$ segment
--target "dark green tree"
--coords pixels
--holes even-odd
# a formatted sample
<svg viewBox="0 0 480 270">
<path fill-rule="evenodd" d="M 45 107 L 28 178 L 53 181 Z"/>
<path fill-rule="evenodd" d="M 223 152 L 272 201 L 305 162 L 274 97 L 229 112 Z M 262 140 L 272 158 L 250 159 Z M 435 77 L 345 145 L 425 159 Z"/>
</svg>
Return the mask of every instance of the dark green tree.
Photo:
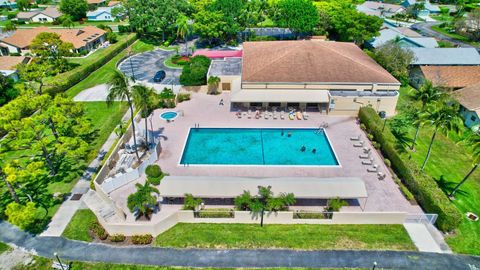
<svg viewBox="0 0 480 270">
<path fill-rule="evenodd" d="M 294 32 L 296 36 L 303 34 L 311 34 L 319 23 L 319 15 L 317 9 L 313 4 L 311 0 L 279 0 L 278 4 L 277 15 L 274 19 L 277 24 L 281 27 L 288 28 Z"/>
<path fill-rule="evenodd" d="M 76 21 L 86 17 L 86 13 L 88 10 L 88 4 L 86 0 L 61 0 L 60 3 L 59 8 L 62 13 L 71 16 L 72 19 Z"/>
</svg>

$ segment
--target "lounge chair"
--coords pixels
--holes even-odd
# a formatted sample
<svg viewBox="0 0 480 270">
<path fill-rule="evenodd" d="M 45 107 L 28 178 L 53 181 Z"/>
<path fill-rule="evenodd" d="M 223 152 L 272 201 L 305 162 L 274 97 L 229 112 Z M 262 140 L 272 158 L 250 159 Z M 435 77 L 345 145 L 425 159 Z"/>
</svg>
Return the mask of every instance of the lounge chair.
<svg viewBox="0 0 480 270">
<path fill-rule="evenodd" d="M 355 147 L 363 147 L 364 143 L 364 141 L 360 141 L 358 142 L 352 145 Z"/>
<path fill-rule="evenodd" d="M 304 120 L 308 120 L 309 115 L 305 112 L 302 112 L 302 115 Z"/>
<path fill-rule="evenodd" d="M 380 180 L 384 180 L 386 176 L 386 174 L 382 172 L 378 172 L 377 175 L 378 175 L 378 179 Z"/>
<path fill-rule="evenodd" d="M 294 120 L 295 118 L 294 114 L 293 113 L 289 113 L 289 118 L 290 120 Z"/>
<path fill-rule="evenodd" d="M 361 135 L 359 135 L 355 137 L 351 137 L 350 140 L 353 141 L 359 141 L 361 137 Z"/>
<path fill-rule="evenodd" d="M 273 112 L 273 119 L 277 119 L 277 113 L 275 112 Z"/>
<path fill-rule="evenodd" d="M 373 163 L 373 159 L 368 159 L 370 160 L 366 160 L 362 161 L 362 165 L 372 165 Z"/>
<path fill-rule="evenodd" d="M 296 117 L 298 120 L 302 120 L 303 118 L 302 113 L 299 111 L 296 112 Z"/>
<path fill-rule="evenodd" d="M 366 154 L 371 152 L 371 148 L 364 147 L 363 150 L 364 153 Z"/>
<path fill-rule="evenodd" d="M 283 119 L 281 120 L 285 119 L 284 111 L 281 111 L 280 114 L 280 119 Z"/>
<path fill-rule="evenodd" d="M 367 168 L 367 172 L 374 172 L 374 173 L 378 172 L 378 165 L 374 164 L 376 165 L 371 166 L 373 167 Z"/>
<path fill-rule="evenodd" d="M 359 158 L 362 159 L 369 159 L 370 157 L 370 153 L 367 153 L 359 155 Z"/>
</svg>

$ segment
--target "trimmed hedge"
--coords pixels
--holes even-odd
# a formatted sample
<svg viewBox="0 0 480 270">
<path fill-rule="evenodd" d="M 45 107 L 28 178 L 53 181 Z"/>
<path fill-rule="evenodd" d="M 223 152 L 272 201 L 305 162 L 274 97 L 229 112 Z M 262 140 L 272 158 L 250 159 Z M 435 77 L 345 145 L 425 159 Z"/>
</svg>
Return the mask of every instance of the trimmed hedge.
<svg viewBox="0 0 480 270">
<path fill-rule="evenodd" d="M 293 213 L 293 219 L 329 219 L 329 217 L 326 213 L 316 212 L 309 212 L 300 210 Z"/>
<path fill-rule="evenodd" d="M 204 210 L 198 211 L 196 217 L 199 218 L 234 218 L 234 213 L 233 209 L 206 209 Z"/>
<path fill-rule="evenodd" d="M 153 236 L 149 234 L 144 234 L 146 235 L 133 235 L 131 238 L 133 244 L 138 245 L 144 245 L 151 244 L 151 243 L 153 240 Z"/>
<path fill-rule="evenodd" d="M 369 107 L 362 107 L 359 112 L 360 121 L 365 125 L 367 132 L 373 135 L 376 141 L 380 144 L 380 148 L 384 156 L 390 160 L 392 168 L 412 193 L 419 204 L 428 212 L 438 214 L 438 218 L 436 223 L 439 229 L 443 231 L 452 231 L 458 227 L 462 219 L 461 213 L 451 202 L 432 177 L 420 171 L 419 167 L 414 163 L 404 159 L 396 149 L 396 140 L 388 127 L 382 132 L 383 122 L 373 108 Z"/>
<path fill-rule="evenodd" d="M 124 40 L 112 45 L 112 49 L 102 57 L 98 57 L 87 63 L 81 65 L 67 72 L 57 75 L 47 82 L 47 86 L 45 87 L 45 91 L 51 94 L 56 94 L 67 90 L 84 79 L 88 76 L 93 72 L 104 65 L 108 62 L 119 53 L 125 49 L 130 45 L 137 39 L 136 35 L 131 35 Z M 50 85 L 48 85 L 52 82 L 56 82 Z"/>
<path fill-rule="evenodd" d="M 99 239 L 104 240 L 108 238 L 108 234 L 101 224 L 97 221 L 90 223 L 90 229 Z"/>
</svg>

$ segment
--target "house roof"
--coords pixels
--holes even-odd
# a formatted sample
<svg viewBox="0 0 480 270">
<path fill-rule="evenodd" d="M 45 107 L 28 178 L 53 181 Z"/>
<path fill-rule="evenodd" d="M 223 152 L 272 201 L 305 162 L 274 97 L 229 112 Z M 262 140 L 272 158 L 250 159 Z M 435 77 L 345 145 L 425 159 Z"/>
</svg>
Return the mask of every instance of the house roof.
<svg viewBox="0 0 480 270">
<path fill-rule="evenodd" d="M 369 11 L 377 13 L 378 11 L 378 15 L 381 15 L 382 11 L 386 12 L 387 13 L 395 13 L 404 10 L 404 7 L 400 5 L 390 4 L 372 1 L 365 1 L 364 3 L 356 7 L 360 11 Z"/>
<path fill-rule="evenodd" d="M 90 4 L 100 4 L 105 2 L 105 0 L 87 0 L 87 3 Z"/>
<path fill-rule="evenodd" d="M 258 186 L 271 186 L 274 193 L 278 194 L 283 192 L 288 193 L 294 193 L 296 198 L 309 199 L 320 199 L 337 198 L 350 199 L 367 198 L 368 196 L 365 184 L 363 180 L 355 177 L 335 178 L 294 177 L 270 178 L 253 178 L 231 177 L 175 176 L 167 176 L 162 179 L 159 190 L 163 197 L 184 197 L 186 193 L 191 194 L 195 197 L 206 198 L 234 198 L 240 195 L 244 191 L 250 191 L 251 194 L 256 194 L 258 190 Z"/>
<path fill-rule="evenodd" d="M 436 39 L 429 37 L 421 37 L 423 36 L 415 37 L 409 37 L 402 34 L 403 30 L 401 31 L 396 28 L 388 28 L 380 31 L 380 35 L 368 42 L 372 47 L 376 48 L 387 42 L 391 40 L 395 40 L 397 38 L 401 39 L 411 44 L 412 45 L 407 47 L 415 47 L 434 48 L 438 47 L 438 43 L 437 43 Z"/>
<path fill-rule="evenodd" d="M 420 66 L 421 70 L 425 78 L 430 81 L 436 86 L 439 86 L 453 88 L 461 88 L 478 83 L 480 83 L 480 66 Z"/>
<path fill-rule="evenodd" d="M 219 60 L 214 60 L 212 61 L 209 69 L 208 76 L 239 76 L 241 75 L 242 63 L 242 58 L 229 57 Z"/>
<path fill-rule="evenodd" d="M 20 19 L 29 19 L 39 14 L 43 14 L 49 17 L 54 19 L 58 18 L 63 14 L 55 7 L 48 7 L 44 10 L 41 10 L 25 12 L 20 12 L 17 14 L 17 18 Z"/>
<path fill-rule="evenodd" d="M 230 57 L 242 57 L 243 52 L 241 51 L 243 50 L 215 50 L 201 49 L 194 52 L 193 56 L 203 55 L 211 59 L 216 59 Z"/>
<path fill-rule="evenodd" d="M 87 17 L 96 17 L 101 14 L 103 13 L 107 13 L 111 14 L 112 7 L 100 7 L 96 9 L 97 10 L 87 12 Z"/>
<path fill-rule="evenodd" d="M 80 48 L 84 46 L 89 42 L 95 40 L 107 32 L 96 27 L 91 26 L 87 26 L 81 29 L 54 29 L 46 27 L 38 27 L 30 29 L 19 29 L 15 31 L 12 35 L 1 40 L 1 41 L 16 47 L 19 48 L 25 48 L 29 46 L 34 38 L 39 34 L 43 32 L 57 33 L 60 37 L 62 41 L 72 43 L 75 49 Z"/>
<path fill-rule="evenodd" d="M 403 39 L 408 39 L 408 40 L 413 42 L 419 45 L 424 48 L 434 48 L 439 47 L 437 40 L 435 38 L 427 37 L 406 37 Z"/>
<path fill-rule="evenodd" d="M 463 106 L 468 109 L 468 110 L 477 112 L 478 115 L 480 115 L 480 83 L 476 83 L 478 84 L 471 85 L 462 89 L 453 92 L 453 97 Z"/>
<path fill-rule="evenodd" d="M 120 5 L 121 3 L 121 1 L 109 1 L 108 6 L 109 7 L 113 7 L 117 5 Z"/>
<path fill-rule="evenodd" d="M 411 48 L 411 49 L 415 56 L 414 60 L 413 65 L 480 65 L 480 56 L 475 48 Z"/>
<path fill-rule="evenodd" d="M 304 40 L 300 41 L 245 42 L 243 45 L 244 49 L 243 58 L 242 81 L 247 82 L 281 82 L 290 83 L 320 82 L 361 83 L 383 83 L 400 84 L 397 80 L 353 43 L 309 40 Z"/>
<path fill-rule="evenodd" d="M 407 37 L 422 37 L 422 35 L 407 27 L 397 27 L 395 28 L 390 28 L 392 29 L 399 32 L 401 34 Z"/>
<path fill-rule="evenodd" d="M 11 70 L 16 70 L 16 68 L 15 66 L 19 64 L 29 60 L 29 58 L 28 57 L 20 56 L 0 56 L 0 70 L 4 71 Z"/>
</svg>

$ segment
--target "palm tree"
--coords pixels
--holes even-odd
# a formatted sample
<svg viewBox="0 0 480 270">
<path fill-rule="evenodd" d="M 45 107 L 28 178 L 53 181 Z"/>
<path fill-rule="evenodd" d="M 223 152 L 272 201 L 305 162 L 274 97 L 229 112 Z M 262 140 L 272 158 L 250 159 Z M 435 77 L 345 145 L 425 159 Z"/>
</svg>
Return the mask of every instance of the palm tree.
<svg viewBox="0 0 480 270">
<path fill-rule="evenodd" d="M 130 108 L 131 119 L 132 123 L 132 127 L 135 153 L 138 160 L 140 163 L 140 158 L 138 152 L 136 138 L 134 115 L 133 104 L 131 97 L 131 92 L 128 79 L 124 74 L 117 70 L 115 70 L 114 75 L 111 82 L 111 86 L 109 90 L 106 101 L 109 106 L 112 105 L 115 100 L 125 101 L 126 100 Z"/>
<path fill-rule="evenodd" d="M 424 111 L 426 106 L 430 103 L 434 101 L 438 100 L 444 97 L 444 93 L 437 87 L 434 87 L 432 83 L 429 81 L 425 81 L 422 86 L 418 90 L 414 90 L 413 95 L 414 99 L 418 101 L 421 101 L 422 105 L 420 112 Z M 415 146 L 419 133 L 420 129 L 420 124 L 417 124 L 415 135 L 410 148 L 413 150 Z"/>
<path fill-rule="evenodd" d="M 149 214 L 153 211 L 152 208 L 157 204 L 157 198 L 151 193 L 159 195 L 160 194 L 158 188 L 152 187 L 149 181 L 145 181 L 144 186 L 139 183 L 136 184 L 137 191 L 134 193 L 128 196 L 127 201 L 127 206 L 131 212 L 137 211 L 137 219 L 143 215 L 149 220 L 150 220 Z"/>
<path fill-rule="evenodd" d="M 155 98 L 154 91 L 150 88 L 143 85 L 136 85 L 132 87 L 133 104 L 134 103 L 136 107 L 141 109 L 141 115 L 145 120 L 145 141 L 148 150 L 148 125 L 147 118 L 150 113 L 153 106 L 153 102 Z"/>
<path fill-rule="evenodd" d="M 473 134 L 467 140 L 471 146 L 473 151 L 472 155 L 473 161 L 473 166 L 471 169 L 467 174 L 462 180 L 462 181 L 457 184 L 453 189 L 449 195 L 449 197 L 453 197 L 459 188 L 466 182 L 468 178 L 472 175 L 479 165 L 480 161 L 480 135 L 478 134 Z"/>
<path fill-rule="evenodd" d="M 177 36 L 185 40 L 185 50 L 187 57 L 188 55 L 188 37 L 191 32 L 191 26 L 189 23 L 189 18 L 182 14 L 177 18 L 176 22 L 177 32 Z"/>
<path fill-rule="evenodd" d="M 222 80 L 218 77 L 216 76 L 212 76 L 210 77 L 209 77 L 207 82 L 208 84 L 208 90 L 210 94 L 216 94 L 218 89 L 219 84 L 221 81 Z"/>
<path fill-rule="evenodd" d="M 432 148 L 436 135 L 438 131 L 448 136 L 449 133 L 453 131 L 453 132 L 458 133 L 459 129 L 463 124 L 462 120 L 458 113 L 458 106 L 454 105 L 449 105 L 445 100 L 441 100 L 427 106 L 427 109 L 419 115 L 419 118 L 416 122 L 417 125 L 428 125 L 434 128 L 434 130 L 427 153 L 426 157 L 422 165 L 421 170 L 423 171 L 427 163 L 431 153 Z"/>
</svg>

